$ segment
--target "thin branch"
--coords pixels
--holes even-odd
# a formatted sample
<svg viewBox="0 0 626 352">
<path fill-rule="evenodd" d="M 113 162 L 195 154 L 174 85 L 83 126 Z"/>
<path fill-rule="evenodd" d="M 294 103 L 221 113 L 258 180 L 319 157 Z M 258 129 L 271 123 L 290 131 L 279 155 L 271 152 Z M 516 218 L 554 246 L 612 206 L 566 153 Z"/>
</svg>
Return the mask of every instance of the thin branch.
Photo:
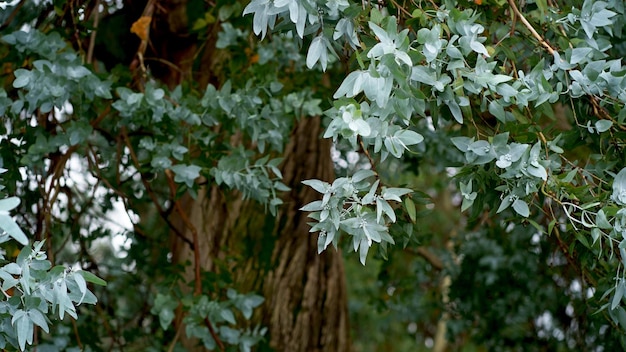
<svg viewBox="0 0 626 352">
<path fill-rule="evenodd" d="M 438 256 L 431 252 L 429 250 L 422 246 L 421 246 L 414 249 L 409 249 L 409 252 L 418 255 L 422 257 L 428 262 L 436 269 L 438 270 L 442 270 L 444 269 L 444 265 L 442 261 Z"/>
<path fill-rule="evenodd" d="M 47 242 L 48 254 L 52 262 L 54 263 L 54 252 L 52 249 L 52 243 L 50 230 L 51 226 L 50 219 L 50 213 L 60 193 L 60 180 L 66 167 L 66 165 L 71 156 L 77 151 L 79 146 L 75 145 L 70 147 L 67 151 L 59 156 L 52 159 L 48 171 L 47 176 L 51 175 L 50 182 L 50 189 L 45 194 L 43 198 L 45 210 L 44 227 L 41 236 L 45 235 Z M 100 115 L 90 124 L 95 127 L 104 118 L 111 109 L 109 104 Z M 45 192 L 45 177 L 43 186 Z M 59 126 L 63 127 L 60 123 Z"/>
<path fill-rule="evenodd" d="M 180 68 L 173 63 L 167 60 L 161 58 L 155 57 L 143 57 L 144 62 L 147 61 L 153 61 L 158 62 L 165 65 L 182 74 L 183 72 Z"/>
<path fill-rule="evenodd" d="M 358 138 L 359 144 L 361 149 L 368 159 L 369 162 L 371 166 L 372 170 L 376 172 L 376 167 L 375 162 L 370 154 L 368 150 L 365 146 L 360 136 Z"/>
<path fill-rule="evenodd" d="M 77 149 L 77 146 L 72 146 L 67 151 L 67 152 L 57 157 L 51 158 L 51 163 L 46 176 L 42 178 L 45 195 L 43 199 L 45 211 L 44 216 L 44 226 L 40 235 L 46 238 L 47 253 L 52 263 L 54 263 L 54 252 L 52 247 L 51 232 L 51 212 L 61 191 L 60 181 L 69 159 Z M 45 183 L 48 178 L 50 179 L 50 189 L 45 192 Z"/>
<path fill-rule="evenodd" d="M 618 126 L 621 130 L 626 130 L 626 126 L 616 123 L 616 122 L 603 106 L 601 106 L 596 97 L 597 96 L 589 95 L 593 111 L 595 116 L 596 116 L 600 119 L 605 119 L 611 121 L 614 125 Z"/>
<path fill-rule="evenodd" d="M 195 275 L 194 290 L 194 294 L 198 295 L 202 293 L 201 278 L 200 251 L 198 231 L 187 215 L 180 205 L 179 201 L 172 198 L 173 203 L 174 201 L 174 210 L 178 213 L 186 228 L 192 233 L 192 237 L 194 252 L 194 269 Z M 166 168 L 165 172 L 170 190 L 170 194 L 174 195 L 177 193 L 172 171 Z"/>
<path fill-rule="evenodd" d="M 439 8 L 436 3 L 432 0 L 428 0 L 436 10 L 439 10 Z"/>
<path fill-rule="evenodd" d="M 221 351 L 225 351 L 225 348 L 222 342 L 217 335 L 208 317 L 204 319 L 207 326 L 213 338 Z"/>
<path fill-rule="evenodd" d="M 21 0 L 17 6 L 15 7 L 13 11 L 8 17 L 5 21 L 0 27 L 0 31 L 6 29 L 16 16 L 18 12 L 23 6 L 26 2 L 26 0 Z"/>
<path fill-rule="evenodd" d="M 112 103 L 109 103 L 105 108 L 98 116 L 96 119 L 91 121 L 90 124 L 94 128 L 98 126 L 101 121 L 106 117 L 107 117 L 111 110 L 111 107 Z"/>
<path fill-rule="evenodd" d="M 89 158 L 89 154 L 87 157 L 88 164 L 93 171 L 92 174 L 95 178 L 104 183 L 106 187 L 119 196 L 123 199 L 127 199 L 128 197 L 126 194 L 120 191 L 109 182 L 102 174 L 100 169 L 97 164 L 98 163 L 96 151 L 94 150 L 92 145 L 88 145 L 87 147 L 90 154 L 91 154 L 92 158 Z"/>
<path fill-rule="evenodd" d="M 194 293 L 198 295 L 202 293 L 201 280 L 201 274 L 200 255 L 198 241 L 199 243 L 199 238 L 197 229 L 195 227 L 182 209 L 178 201 L 174 201 L 175 210 L 177 211 L 186 227 L 192 232 L 192 239 L 193 243 L 192 248 L 194 252 L 194 270 L 195 276 L 194 289 Z"/>
<path fill-rule="evenodd" d="M 84 54 L 81 37 L 80 36 L 80 32 L 82 32 L 78 29 L 78 25 L 75 18 L 74 13 L 76 13 L 74 6 L 74 1 L 71 0 L 67 3 L 69 3 L 70 13 L 69 15 L 71 18 L 72 23 L 74 32 L 73 33 L 76 45 L 78 46 L 78 51 L 80 51 L 82 55 L 83 54 Z"/>
<path fill-rule="evenodd" d="M 450 313 L 448 310 L 444 310 L 437 324 L 435 335 L 434 337 L 433 352 L 442 352 L 446 350 L 448 345 L 448 342 L 446 338 L 447 324 L 450 318 Z M 442 304 L 445 306 L 449 305 L 449 293 L 452 282 L 450 275 L 446 275 L 443 279 L 440 285 L 441 299 Z"/>
<path fill-rule="evenodd" d="M 193 242 L 186 237 L 176 227 L 168 218 L 169 212 L 164 210 L 160 204 L 158 199 L 152 189 L 150 185 L 140 171 L 141 180 L 147 193 L 152 201 L 161 217 L 166 223 L 170 229 L 174 232 L 176 236 L 182 239 L 185 243 L 189 245 L 192 250 L 195 250 L 195 241 Z M 125 127 L 122 127 L 121 134 L 124 141 L 129 150 L 129 153 L 134 164 L 138 171 L 140 170 L 140 164 L 138 159 L 131 144 Z"/>
<path fill-rule="evenodd" d="M 156 207 L 159 213 L 169 226 L 178 236 L 190 246 L 194 253 L 194 273 L 195 277 L 194 288 L 194 295 L 198 296 L 202 294 L 199 236 L 196 228 L 183 210 L 178 201 L 173 198 L 176 192 L 172 171 L 168 169 L 164 172 L 167 177 L 174 209 L 177 211 L 186 228 L 192 233 L 192 242 L 176 229 L 169 220 L 166 214 L 160 205 L 155 195 L 150 186 L 141 173 L 141 179 L 146 190 Z M 132 160 L 138 170 L 140 169 L 140 164 L 132 146 L 125 127 L 121 128 L 121 135 L 128 149 Z M 217 335 L 210 321 L 206 317 L 205 322 L 213 338 L 221 351 L 225 351 L 224 345 Z"/>
<path fill-rule="evenodd" d="M 516 16 L 539 42 L 552 56 L 555 51 L 539 33 L 533 27 L 519 10 L 515 4 L 514 0 L 508 0 L 508 2 Z"/>
<path fill-rule="evenodd" d="M 95 307 L 96 313 L 100 318 L 103 326 L 112 342 L 113 342 L 112 345 L 117 344 L 119 344 L 118 340 L 118 336 L 121 336 L 114 331 L 109 323 L 110 319 L 110 317 L 107 312 L 104 311 L 101 304 L 96 304 Z"/>
<path fill-rule="evenodd" d="M 95 45 L 97 30 L 99 23 L 100 12 L 99 9 L 100 4 L 100 0 L 96 0 L 95 5 L 95 11 L 93 29 L 90 36 L 90 41 L 88 46 L 87 59 L 86 58 L 87 64 L 91 64 L 93 59 L 93 54 Z"/>
<path fill-rule="evenodd" d="M 558 246 L 562 253 L 565 257 L 570 267 L 579 274 L 583 281 L 590 282 L 592 286 L 596 286 L 596 280 L 589 276 L 587 276 L 582 268 L 578 267 L 572 253 L 568 250 L 568 246 L 562 240 L 560 235 L 560 231 L 556 225 L 553 229 Z"/>
<path fill-rule="evenodd" d="M 412 17 L 412 14 L 405 9 L 404 6 L 399 5 L 395 0 L 391 0 L 391 3 L 397 8 L 399 13 L 402 12 L 406 15 L 410 17 L 408 18 Z M 399 15 L 398 17 L 400 17 Z"/>
<path fill-rule="evenodd" d="M 173 352 L 177 341 L 180 337 L 182 330 L 183 326 L 184 326 L 183 324 L 179 324 L 178 329 L 177 327 L 176 333 L 167 351 L 169 352 Z"/>
<path fill-rule="evenodd" d="M 75 319 L 72 318 L 71 320 L 75 336 L 77 345 L 82 352 L 83 349 L 83 344 L 82 344 Z"/>
</svg>

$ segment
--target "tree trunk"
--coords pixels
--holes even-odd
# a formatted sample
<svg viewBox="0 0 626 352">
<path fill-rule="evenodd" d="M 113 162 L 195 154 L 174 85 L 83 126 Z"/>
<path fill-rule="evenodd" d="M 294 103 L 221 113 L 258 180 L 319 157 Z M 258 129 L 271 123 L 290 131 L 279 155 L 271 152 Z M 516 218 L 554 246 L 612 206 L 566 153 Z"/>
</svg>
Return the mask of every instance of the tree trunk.
<svg viewBox="0 0 626 352">
<path fill-rule="evenodd" d="M 303 118 L 297 124 L 286 147 L 282 166 L 283 182 L 293 189 L 284 197 L 285 204 L 280 208 L 278 217 L 271 216 L 256 202 L 242 200 L 236 192 L 228 192 L 210 183 L 199 192 L 197 199 L 186 198 L 181 201 L 185 212 L 199 233 L 197 244 L 201 254 L 200 263 L 204 271 L 221 274 L 230 273 L 233 280 L 232 287 L 242 293 L 254 291 L 267 299 L 255 314 L 252 325 L 261 324 L 268 328 L 267 345 L 278 351 L 346 351 L 350 348 L 345 280 L 341 253 L 333 250 L 317 255 L 317 236 L 310 234 L 306 214 L 298 210 L 303 205 L 319 198 L 319 194 L 300 183 L 304 180 L 314 178 L 330 181 L 334 178 L 333 166 L 330 157 L 330 141 L 320 139 L 322 130 L 320 118 Z M 160 7 L 168 10 L 163 13 L 164 19 L 155 24 L 160 37 L 155 45 L 160 54 L 181 69 L 167 71 L 160 78 L 171 86 L 178 84 L 179 80 L 190 75 L 196 44 L 183 40 L 174 40 L 172 44 L 163 39 L 178 37 L 176 30 L 189 27 L 184 25 L 186 0 L 160 1 Z M 214 77 L 210 69 L 214 64 L 214 42 L 206 43 L 200 64 L 201 77 L 195 77 L 198 82 L 212 81 Z M 173 263 L 194 262 L 194 252 L 179 238 L 173 235 L 172 245 Z M 195 279 L 193 268 L 188 266 L 184 276 L 189 282 Z M 190 351 L 194 345 L 192 341 L 184 341 Z M 187 230 L 186 237 L 192 239 L 192 234 Z M 217 36 L 213 34 L 209 37 L 215 40 Z M 180 46 L 186 42 L 188 46 Z"/>
<path fill-rule="evenodd" d="M 257 204 L 230 198 L 217 187 L 212 187 L 201 193 L 196 201 L 187 201 L 192 221 L 197 228 L 202 229 L 199 241 L 202 255 L 201 262 L 203 270 L 218 272 L 222 266 L 215 262 L 228 263 L 234 279 L 234 288 L 242 292 L 254 291 L 262 294 L 267 299 L 256 316 L 264 326 L 269 327 L 269 347 L 279 351 L 347 351 L 349 347 L 349 336 L 346 291 L 342 258 L 339 252 L 332 250 L 317 255 L 317 236 L 309 234 L 306 214 L 297 209 L 303 205 L 318 198 L 318 193 L 300 184 L 302 180 L 313 178 L 331 180 L 333 173 L 329 140 L 319 140 L 321 130 L 319 117 L 300 120 L 294 130 L 286 150 L 282 171 L 285 183 L 292 187 L 277 217 L 270 216 Z M 177 239 L 174 244 L 174 260 L 179 263 L 193 259 L 193 254 L 187 245 Z M 193 271 L 190 267 L 184 277 L 193 281 Z"/>
</svg>

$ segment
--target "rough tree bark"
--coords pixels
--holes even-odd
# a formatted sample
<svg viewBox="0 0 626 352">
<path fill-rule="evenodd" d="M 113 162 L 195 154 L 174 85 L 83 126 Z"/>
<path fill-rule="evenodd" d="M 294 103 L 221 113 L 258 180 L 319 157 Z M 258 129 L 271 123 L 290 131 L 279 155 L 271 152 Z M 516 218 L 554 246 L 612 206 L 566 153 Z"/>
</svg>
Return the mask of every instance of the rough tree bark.
<svg viewBox="0 0 626 352">
<path fill-rule="evenodd" d="M 285 203 L 281 208 L 277 217 L 270 216 L 257 203 L 244 201 L 234 192 L 226 192 L 210 183 L 200 191 L 196 201 L 189 198 L 183 199 L 184 208 L 195 228 L 199 229 L 198 244 L 201 255 L 202 270 L 216 272 L 227 270 L 231 272 L 234 282 L 233 287 L 241 292 L 254 291 L 263 295 L 266 301 L 255 315 L 256 322 L 269 328 L 268 347 L 279 351 L 346 351 L 350 348 L 345 280 L 341 253 L 331 250 L 317 255 L 317 238 L 309 233 L 306 214 L 297 210 L 303 205 L 318 198 L 316 192 L 301 184 L 302 180 L 313 178 L 332 181 L 334 174 L 330 153 L 331 141 L 321 139 L 321 123 L 319 118 L 304 118 L 297 122 L 285 151 L 282 167 L 283 182 L 293 189 L 284 198 Z M 187 38 L 176 40 L 182 34 L 175 32 L 188 27 L 185 21 L 186 0 L 160 1 L 155 14 L 157 20 L 152 29 L 160 32 L 156 53 L 179 68 L 165 73 L 161 79 L 171 85 L 190 75 L 197 44 Z M 216 61 L 212 56 L 214 43 L 206 43 L 200 57 L 198 82 L 205 83 L 217 76 L 210 71 Z M 194 255 L 190 247 L 175 236 L 172 242 L 173 262 L 178 263 L 193 262 Z M 184 277 L 190 281 L 194 279 L 193 269 L 189 268 Z M 216 35 L 209 35 L 210 40 L 216 40 Z M 228 263 L 226 269 L 218 263 Z M 188 348 L 193 348 L 187 340 Z"/>
<path fill-rule="evenodd" d="M 294 189 L 285 197 L 285 204 L 276 218 L 268 215 L 257 204 L 230 198 L 217 187 L 210 187 L 193 202 L 188 201 L 192 222 L 201 230 L 200 243 L 203 270 L 219 271 L 216 260 L 230 262 L 229 268 L 233 273 L 236 288 L 242 292 L 253 291 L 263 294 L 266 300 L 257 315 L 263 325 L 269 327 L 269 346 L 278 351 L 345 351 L 349 349 L 349 336 L 344 273 L 341 254 L 332 250 L 317 255 L 317 239 L 309 233 L 306 215 L 298 210 L 300 206 L 316 199 L 315 192 L 300 185 L 301 180 L 312 178 L 331 180 L 333 171 L 330 157 L 330 142 L 318 139 L 321 131 L 319 118 L 302 119 L 295 128 L 287 147 L 282 168 L 285 183 Z M 176 262 L 183 262 L 192 258 L 192 251 L 177 238 L 173 249 Z M 193 279 L 193 273 L 190 268 L 186 273 L 185 278 Z"/>
</svg>

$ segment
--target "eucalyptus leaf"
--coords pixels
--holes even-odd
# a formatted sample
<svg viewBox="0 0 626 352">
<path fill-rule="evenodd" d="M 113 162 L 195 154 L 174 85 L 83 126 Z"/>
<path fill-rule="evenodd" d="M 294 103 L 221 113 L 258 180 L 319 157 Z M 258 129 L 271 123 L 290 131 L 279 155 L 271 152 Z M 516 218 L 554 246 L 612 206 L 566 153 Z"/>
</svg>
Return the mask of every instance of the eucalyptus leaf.
<svg viewBox="0 0 626 352">
<path fill-rule="evenodd" d="M 609 130 L 612 127 L 613 123 L 612 121 L 608 120 L 599 120 L 595 122 L 595 127 L 599 134 L 600 133 L 605 132 Z"/>
</svg>

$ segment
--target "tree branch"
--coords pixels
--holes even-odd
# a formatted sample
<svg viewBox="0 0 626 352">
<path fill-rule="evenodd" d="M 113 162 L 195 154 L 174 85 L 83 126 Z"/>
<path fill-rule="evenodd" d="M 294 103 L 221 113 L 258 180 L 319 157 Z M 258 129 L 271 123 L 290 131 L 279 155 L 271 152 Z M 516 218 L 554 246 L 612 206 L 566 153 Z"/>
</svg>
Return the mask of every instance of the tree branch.
<svg viewBox="0 0 626 352">
<path fill-rule="evenodd" d="M 95 11 L 93 26 L 94 27 L 90 35 L 90 39 L 88 47 L 86 62 L 91 65 L 93 58 L 93 54 L 95 45 L 97 30 L 99 23 L 100 12 L 99 9 L 100 4 L 100 0 L 96 0 L 94 5 Z"/>
<path fill-rule="evenodd" d="M 438 270 L 442 270 L 444 269 L 444 265 L 442 261 L 438 256 L 431 252 L 423 246 L 421 246 L 414 249 L 410 248 L 408 252 L 418 255 L 422 257 L 428 262 L 436 269 Z"/>
<path fill-rule="evenodd" d="M 222 342 L 217 335 L 210 321 L 207 316 L 207 318 L 205 318 L 205 323 L 207 326 L 211 334 L 212 338 L 213 338 L 220 349 L 220 351 L 225 351 L 225 348 Z"/>
<path fill-rule="evenodd" d="M 144 176 L 140 171 L 140 164 L 138 159 L 131 144 L 125 127 L 122 127 L 121 132 L 122 138 L 129 150 L 129 153 L 134 164 L 140 174 L 142 183 L 146 191 L 156 208 L 158 212 L 161 217 L 166 223 L 170 229 L 174 232 L 176 236 L 182 239 L 185 243 L 189 245 L 191 249 L 195 251 L 195 245 L 196 241 L 193 242 L 186 237 L 185 237 L 183 233 L 177 229 L 175 225 L 168 219 L 169 212 L 165 211 L 160 204 L 150 185 L 147 181 Z"/>
<path fill-rule="evenodd" d="M 8 17 L 5 21 L 0 27 L 0 31 L 1 31 L 7 28 L 12 21 L 13 21 L 16 16 L 18 12 L 23 6 L 26 2 L 26 0 L 21 0 L 17 6 L 15 7 L 13 11 Z"/>
<path fill-rule="evenodd" d="M 555 51 L 539 33 L 533 27 L 519 10 L 515 4 L 514 0 L 508 0 L 509 5 L 515 14 L 520 20 L 524 25 L 539 42 L 552 56 Z"/>
<path fill-rule="evenodd" d="M 167 351 L 169 352 L 173 352 L 177 341 L 179 339 L 184 325 L 183 324 L 179 324 L 178 329 L 177 327 L 176 333 L 172 341 L 171 342 L 170 346 Z"/>
</svg>

